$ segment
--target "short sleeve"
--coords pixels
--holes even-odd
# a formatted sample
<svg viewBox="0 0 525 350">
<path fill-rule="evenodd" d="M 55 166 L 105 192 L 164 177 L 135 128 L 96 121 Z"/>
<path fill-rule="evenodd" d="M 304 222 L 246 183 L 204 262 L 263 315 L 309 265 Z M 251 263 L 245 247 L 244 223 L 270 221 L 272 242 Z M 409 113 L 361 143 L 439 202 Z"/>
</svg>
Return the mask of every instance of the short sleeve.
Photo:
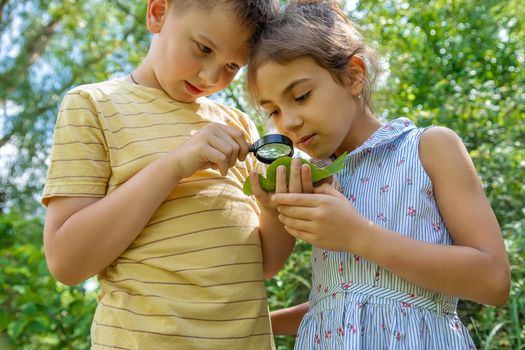
<svg viewBox="0 0 525 350">
<path fill-rule="evenodd" d="M 42 199 L 42 203 L 47 206 L 49 198 L 56 196 L 69 196 L 102 197 L 106 195 L 108 180 L 111 173 L 108 150 L 103 130 L 99 121 L 99 115 L 95 101 L 88 92 L 78 89 L 68 92 L 65 96 L 60 106 L 54 132 L 53 141 L 49 162 L 49 167 Z"/>
</svg>

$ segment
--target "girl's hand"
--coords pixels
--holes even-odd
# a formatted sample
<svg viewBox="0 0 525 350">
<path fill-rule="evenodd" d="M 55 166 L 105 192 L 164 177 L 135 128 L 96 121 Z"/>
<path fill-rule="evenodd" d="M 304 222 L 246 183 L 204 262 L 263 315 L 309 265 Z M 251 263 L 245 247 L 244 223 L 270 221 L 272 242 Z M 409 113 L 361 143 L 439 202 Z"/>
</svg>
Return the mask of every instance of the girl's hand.
<svg viewBox="0 0 525 350">
<path fill-rule="evenodd" d="M 285 166 L 278 166 L 276 174 L 276 188 L 275 193 L 312 193 L 313 189 L 312 176 L 310 166 L 301 163 L 299 159 L 292 159 L 290 167 L 290 177 L 289 184 L 287 184 L 286 177 L 286 170 Z M 264 191 L 261 187 L 258 179 L 258 175 L 255 171 L 250 174 L 250 179 L 253 193 L 262 208 L 275 208 L 276 206 L 271 203 L 271 194 Z"/>
<path fill-rule="evenodd" d="M 336 251 L 352 251 L 354 245 L 358 243 L 360 234 L 366 226 L 367 220 L 357 212 L 344 195 L 339 192 L 328 184 L 324 184 L 319 187 L 314 188 L 312 194 L 276 194 L 272 196 L 271 201 L 273 205 L 278 206 L 279 220 L 285 225 L 285 229 L 293 236 L 324 249 Z"/>
</svg>

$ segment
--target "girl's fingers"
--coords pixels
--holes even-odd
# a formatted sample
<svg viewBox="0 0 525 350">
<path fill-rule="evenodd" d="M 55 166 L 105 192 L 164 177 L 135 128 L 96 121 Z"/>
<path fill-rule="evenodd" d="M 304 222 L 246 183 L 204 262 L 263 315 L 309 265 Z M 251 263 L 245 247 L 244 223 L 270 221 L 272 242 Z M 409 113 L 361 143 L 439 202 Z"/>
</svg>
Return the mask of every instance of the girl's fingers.
<svg viewBox="0 0 525 350">
<path fill-rule="evenodd" d="M 312 225 L 311 221 L 294 218 L 281 214 L 279 214 L 278 218 L 280 222 L 284 224 L 287 227 L 292 229 L 301 231 L 308 232 L 311 230 L 311 225 Z"/>
<path fill-rule="evenodd" d="M 276 193 L 271 196 L 272 203 L 277 206 L 284 205 L 292 206 L 313 207 L 318 207 L 320 202 L 319 201 L 323 199 L 323 195 L 304 193 Z"/>
<path fill-rule="evenodd" d="M 250 174 L 250 178 L 252 190 L 252 194 L 254 195 L 261 206 L 262 207 L 270 207 L 271 203 L 269 199 L 269 194 L 265 191 L 262 188 L 259 181 L 259 175 L 257 172 L 253 171 Z"/>
<path fill-rule="evenodd" d="M 279 213 L 285 216 L 298 219 L 305 220 L 310 220 L 315 217 L 315 214 L 318 209 L 317 207 L 288 206 L 282 205 L 278 207 Z"/>
<path fill-rule="evenodd" d="M 346 197 L 336 189 L 329 184 L 324 182 L 321 186 L 314 188 L 313 193 L 318 194 L 323 194 L 332 196 L 337 197 L 342 199 L 346 199 Z"/>
<path fill-rule="evenodd" d="M 288 188 L 286 178 L 286 168 L 284 165 L 280 165 L 276 170 L 276 188 L 275 192 L 278 193 L 286 193 L 288 192 Z"/>
<path fill-rule="evenodd" d="M 313 188 L 312 175 L 310 166 L 306 164 L 302 164 L 301 167 L 300 171 L 301 175 L 302 191 L 304 193 L 311 193 L 313 192 Z"/>
<path fill-rule="evenodd" d="M 288 190 L 289 193 L 299 193 L 303 192 L 301 176 L 301 163 L 300 159 L 296 158 L 293 158 L 290 165 L 290 176 Z"/>
<path fill-rule="evenodd" d="M 307 232 L 306 232 L 289 227 L 285 226 L 284 225 L 285 230 L 290 234 L 296 238 L 308 242 L 310 242 L 309 238 L 312 236 Z"/>
<path fill-rule="evenodd" d="M 262 191 L 263 191 L 259 182 L 258 173 L 254 171 L 253 170 L 250 174 L 250 180 L 251 184 L 252 192 L 257 198 L 258 195 L 259 197 Z"/>
</svg>

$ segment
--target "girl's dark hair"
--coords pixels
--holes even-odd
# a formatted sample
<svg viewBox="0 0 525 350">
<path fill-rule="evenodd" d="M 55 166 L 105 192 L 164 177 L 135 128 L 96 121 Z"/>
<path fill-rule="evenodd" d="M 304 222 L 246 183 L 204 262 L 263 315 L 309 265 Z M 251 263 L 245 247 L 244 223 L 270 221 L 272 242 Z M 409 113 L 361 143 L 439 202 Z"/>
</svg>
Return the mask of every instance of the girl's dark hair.
<svg viewBox="0 0 525 350">
<path fill-rule="evenodd" d="M 257 70 L 268 61 L 272 61 L 283 64 L 301 57 L 310 57 L 315 60 L 318 65 L 329 71 L 337 82 L 342 84 L 350 78 L 347 65 L 354 54 L 364 60 L 367 66 L 365 86 L 362 93 L 364 103 L 371 108 L 371 91 L 378 68 L 377 54 L 363 40 L 360 33 L 354 24 L 344 13 L 336 1 L 322 0 L 297 0 L 291 2 L 283 13 L 268 23 L 252 49 L 247 68 L 246 83 L 248 95 L 252 102 L 257 106 L 258 96 L 255 81 Z"/>
</svg>

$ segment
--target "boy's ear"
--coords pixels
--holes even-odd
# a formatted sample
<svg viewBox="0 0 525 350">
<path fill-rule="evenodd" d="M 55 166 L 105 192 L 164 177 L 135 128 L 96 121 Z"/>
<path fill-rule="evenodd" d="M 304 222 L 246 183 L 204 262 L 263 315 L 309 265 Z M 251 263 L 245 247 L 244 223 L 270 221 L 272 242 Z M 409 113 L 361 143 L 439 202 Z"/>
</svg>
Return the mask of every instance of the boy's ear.
<svg viewBox="0 0 525 350">
<path fill-rule="evenodd" d="M 348 86 L 352 95 L 355 96 L 359 96 L 364 88 L 366 81 L 366 64 L 364 60 L 360 57 L 353 55 L 348 63 L 347 71 L 348 75 Z"/>
<path fill-rule="evenodd" d="M 161 29 L 165 19 L 168 9 L 168 0 L 148 0 L 147 17 L 146 15 L 147 23 L 147 27 L 149 31 L 153 34 L 159 33 Z"/>
</svg>

